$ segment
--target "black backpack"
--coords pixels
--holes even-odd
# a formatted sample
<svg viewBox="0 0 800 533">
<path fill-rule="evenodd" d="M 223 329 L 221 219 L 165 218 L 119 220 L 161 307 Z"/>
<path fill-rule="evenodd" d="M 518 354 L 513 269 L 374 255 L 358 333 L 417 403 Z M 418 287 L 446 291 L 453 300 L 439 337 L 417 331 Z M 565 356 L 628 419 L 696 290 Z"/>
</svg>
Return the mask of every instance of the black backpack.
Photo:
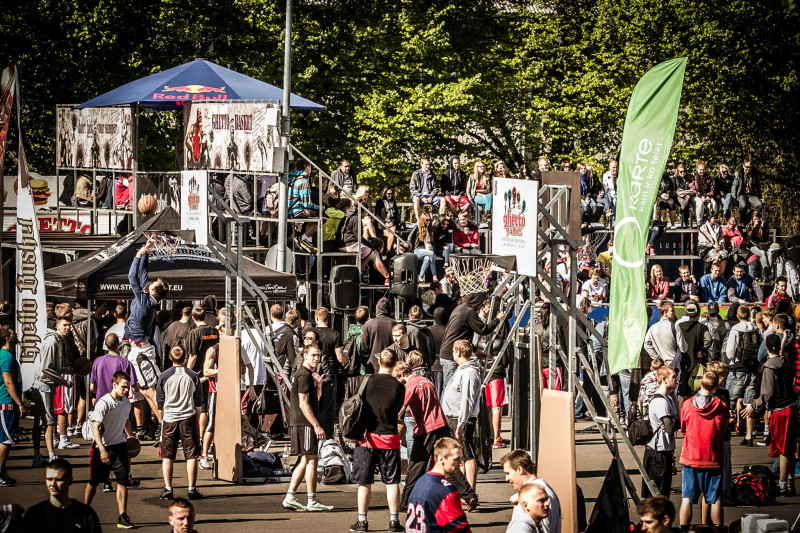
<svg viewBox="0 0 800 533">
<path fill-rule="evenodd" d="M 761 337 L 759 332 L 756 328 L 755 330 L 744 332 L 740 332 L 735 352 L 735 359 L 739 361 L 749 372 L 756 373 L 759 367 L 758 353 L 761 342 Z"/>
<path fill-rule="evenodd" d="M 360 333 L 351 336 L 344 342 L 343 349 L 343 355 L 349 359 L 348 363 L 343 367 L 347 377 L 359 375 L 362 364 L 358 348 L 359 347 L 362 334 Z"/>
<path fill-rule="evenodd" d="M 649 402 L 641 406 L 641 411 L 636 402 L 631 404 L 627 419 L 627 425 L 628 437 L 633 445 L 645 445 L 650 442 L 654 435 L 649 419 Z M 665 398 L 663 394 L 655 393 L 650 399 L 650 401 L 657 397 Z"/>
<path fill-rule="evenodd" d="M 363 378 L 360 386 L 358 392 L 343 402 L 340 408 L 339 417 L 339 424 L 342 436 L 347 439 L 355 440 L 362 439 L 366 430 L 366 418 L 364 396 L 364 392 L 369 378 L 369 374 Z"/>
</svg>

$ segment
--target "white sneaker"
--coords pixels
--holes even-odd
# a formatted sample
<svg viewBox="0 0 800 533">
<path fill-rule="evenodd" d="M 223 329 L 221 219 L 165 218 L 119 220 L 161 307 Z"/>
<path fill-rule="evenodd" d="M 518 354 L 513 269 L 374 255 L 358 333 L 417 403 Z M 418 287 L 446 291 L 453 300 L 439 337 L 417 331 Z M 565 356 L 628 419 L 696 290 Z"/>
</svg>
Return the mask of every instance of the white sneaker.
<svg viewBox="0 0 800 533">
<path fill-rule="evenodd" d="M 67 429 L 67 437 L 72 438 L 70 437 L 76 436 L 80 436 L 80 434 L 77 427 L 71 426 L 70 425 Z"/>
<path fill-rule="evenodd" d="M 199 464 L 199 468 L 202 470 L 208 470 L 212 469 L 206 457 L 202 456 L 200 459 Z"/>
<path fill-rule="evenodd" d="M 63 437 L 60 441 L 58 445 L 58 449 L 75 449 L 80 448 L 80 445 L 71 441 L 68 437 Z"/>
<path fill-rule="evenodd" d="M 332 511 L 334 508 L 334 506 L 328 506 L 318 501 L 312 504 L 308 504 L 306 507 L 306 511 L 313 512 L 323 512 Z"/>
<path fill-rule="evenodd" d="M 301 504 L 296 498 L 290 498 L 287 496 L 282 503 L 283 508 L 298 511 L 305 511 L 306 507 Z"/>
</svg>

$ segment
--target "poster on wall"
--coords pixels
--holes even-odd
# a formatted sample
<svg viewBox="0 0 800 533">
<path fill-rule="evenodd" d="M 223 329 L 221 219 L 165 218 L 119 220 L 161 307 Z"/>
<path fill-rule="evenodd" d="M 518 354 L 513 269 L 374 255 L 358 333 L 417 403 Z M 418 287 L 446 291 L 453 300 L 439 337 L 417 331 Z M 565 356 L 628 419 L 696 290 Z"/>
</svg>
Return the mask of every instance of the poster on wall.
<svg viewBox="0 0 800 533">
<path fill-rule="evenodd" d="M 208 172 L 199 170 L 182 171 L 180 192 L 181 196 L 181 229 L 195 231 L 195 244 L 208 245 Z"/>
<path fill-rule="evenodd" d="M 184 106 L 184 169 L 205 169 L 253 172 L 272 172 L 274 148 L 280 146 L 281 140 L 279 126 L 280 109 L 277 103 L 207 103 L 193 102 Z"/>
<path fill-rule="evenodd" d="M 492 254 L 517 256 L 517 272 L 523 275 L 536 276 L 536 254 L 538 239 L 537 231 L 539 182 L 505 178 L 494 178 L 494 199 L 492 209 Z"/>
<path fill-rule="evenodd" d="M 56 150 L 58 166 L 66 168 L 85 168 L 123 170 L 132 170 L 133 166 L 132 116 L 130 107 L 120 107 L 74 109 L 67 107 L 57 107 L 56 112 Z"/>
</svg>

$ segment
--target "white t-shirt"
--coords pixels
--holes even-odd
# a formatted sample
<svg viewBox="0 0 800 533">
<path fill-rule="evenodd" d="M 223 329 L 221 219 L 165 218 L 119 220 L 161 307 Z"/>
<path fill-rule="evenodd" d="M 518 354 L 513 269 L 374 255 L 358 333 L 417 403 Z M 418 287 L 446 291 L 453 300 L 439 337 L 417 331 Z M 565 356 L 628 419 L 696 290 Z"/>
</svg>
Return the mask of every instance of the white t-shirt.
<svg viewBox="0 0 800 533">
<path fill-rule="evenodd" d="M 126 442 L 127 438 L 125 434 L 125 424 L 129 418 L 131 405 L 127 397 L 123 397 L 120 401 L 115 401 L 110 393 L 105 395 L 96 401 L 95 408 L 91 415 L 92 422 L 101 422 L 103 427 L 102 436 L 102 441 L 105 446 L 109 446 Z"/>
<path fill-rule="evenodd" d="M 265 365 L 249 333 L 245 330 L 241 336 L 241 343 L 240 358 L 244 364 L 249 363 L 253 364 L 254 374 L 254 385 L 263 385 L 266 383 L 267 373 Z M 240 385 L 242 390 L 250 386 L 248 373 L 246 371 L 241 377 Z M 252 336 L 256 339 L 262 350 L 266 355 L 266 348 L 261 341 L 257 329 L 252 329 Z"/>
<path fill-rule="evenodd" d="M 548 517 L 542 520 L 539 525 L 541 530 L 545 533 L 561 533 L 561 521 L 560 504 L 557 496 L 550 486 L 542 478 L 536 478 L 528 483 L 536 483 L 544 488 L 550 501 L 550 508 L 548 513 Z M 533 524 L 533 519 L 524 512 L 520 503 L 513 507 L 512 518 L 507 528 L 506 533 L 521 533 L 526 531 L 530 531 L 529 526 Z"/>
<path fill-rule="evenodd" d="M 673 400 L 670 396 L 662 397 L 660 392 L 657 392 L 651 399 L 648 406 L 648 415 L 651 426 L 654 432 L 652 439 L 648 442 L 647 446 L 657 451 L 674 451 L 676 447 L 675 433 L 667 433 L 661 426 L 661 419 L 667 416 L 677 417 L 677 409 Z"/>
<path fill-rule="evenodd" d="M 120 323 L 116 323 L 108 329 L 106 333 L 106 338 L 110 333 L 115 333 L 121 341 L 124 337 L 124 333 L 125 323 L 124 322 Z M 103 343 L 103 349 L 106 350 L 108 349 L 104 338 Z"/>
<path fill-rule="evenodd" d="M 607 284 L 601 277 L 596 286 L 592 284 L 592 280 L 588 280 L 582 285 L 582 290 L 588 292 L 588 299 L 592 302 L 601 302 L 605 301 L 607 294 Z"/>
</svg>

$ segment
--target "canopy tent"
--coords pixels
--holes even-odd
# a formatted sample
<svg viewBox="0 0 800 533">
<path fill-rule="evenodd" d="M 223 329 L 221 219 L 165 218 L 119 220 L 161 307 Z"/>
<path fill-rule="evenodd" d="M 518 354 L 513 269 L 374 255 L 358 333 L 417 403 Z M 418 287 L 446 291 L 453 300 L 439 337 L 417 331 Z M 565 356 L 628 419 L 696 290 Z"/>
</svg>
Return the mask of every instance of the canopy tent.
<svg viewBox="0 0 800 533">
<path fill-rule="evenodd" d="M 107 299 L 131 299 L 132 294 L 128 278 L 128 273 L 136 252 L 146 241 L 145 231 L 173 231 L 180 227 L 180 216 L 172 207 L 167 207 L 122 238 L 96 253 L 45 271 L 45 289 L 48 297 Z M 201 299 L 209 294 L 222 295 L 225 290 L 226 269 L 212 251 L 201 245 L 181 244 L 173 257 L 164 257 L 151 252 L 149 260 L 149 276 L 152 281 L 160 277 L 166 281 L 170 289 L 169 299 Z M 294 275 L 278 272 L 249 259 L 242 257 L 243 270 L 271 300 L 293 300 L 296 292 L 296 279 Z"/>
<path fill-rule="evenodd" d="M 186 101 L 199 100 L 221 101 L 226 100 L 282 100 L 284 92 L 280 88 L 247 76 L 203 59 L 195 60 L 126 84 L 77 106 L 79 109 L 89 107 L 104 107 L 137 104 L 142 107 L 158 110 L 170 110 Z M 316 111 L 325 111 L 326 107 L 291 93 L 290 104 L 293 109 Z"/>
</svg>

